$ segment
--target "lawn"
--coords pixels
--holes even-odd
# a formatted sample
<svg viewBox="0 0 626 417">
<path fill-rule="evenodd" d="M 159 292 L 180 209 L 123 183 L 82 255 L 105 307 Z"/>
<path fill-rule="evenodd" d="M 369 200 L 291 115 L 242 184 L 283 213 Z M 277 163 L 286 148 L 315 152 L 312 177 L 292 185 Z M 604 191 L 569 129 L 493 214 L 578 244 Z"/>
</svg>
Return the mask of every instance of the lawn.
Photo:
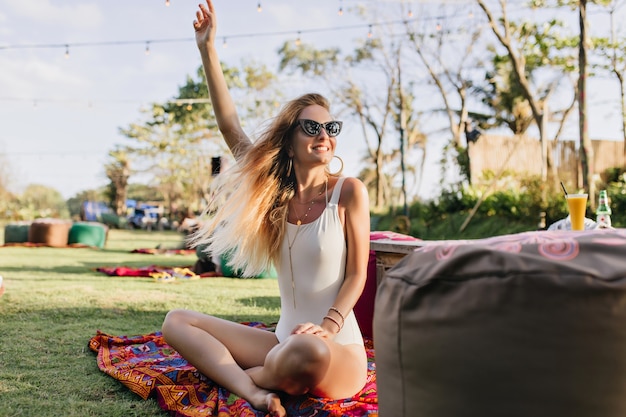
<svg viewBox="0 0 626 417">
<path fill-rule="evenodd" d="M 173 308 L 190 308 L 233 320 L 274 322 L 278 319 L 279 303 L 277 281 L 272 279 L 244 279 L 211 278 L 160 284 L 150 278 L 109 277 L 94 270 L 101 266 L 144 266 L 153 265 L 186 266 L 195 263 L 196 255 L 151 255 L 130 253 L 131 249 L 160 247 L 173 248 L 182 243 L 182 236 L 174 232 L 157 232 L 110 230 L 105 249 L 0 247 L 0 274 L 4 277 L 6 292 L 0 299 L 0 416 L 57 416 L 77 417 L 100 416 L 124 417 L 133 416 L 167 416 L 153 400 L 143 401 L 112 378 L 98 371 L 95 354 L 87 348 L 87 343 L 97 330 L 116 335 L 133 335 L 158 331 L 166 312 Z M 0 242 L 4 241 L 0 230 Z"/>
</svg>

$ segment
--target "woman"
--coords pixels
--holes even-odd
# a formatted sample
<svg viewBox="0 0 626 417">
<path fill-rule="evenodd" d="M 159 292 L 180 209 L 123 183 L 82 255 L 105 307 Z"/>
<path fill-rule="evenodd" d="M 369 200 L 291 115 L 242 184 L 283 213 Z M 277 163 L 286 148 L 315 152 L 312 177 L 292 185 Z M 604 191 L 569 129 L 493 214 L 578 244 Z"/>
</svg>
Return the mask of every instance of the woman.
<svg viewBox="0 0 626 417">
<path fill-rule="evenodd" d="M 252 143 L 243 131 L 223 75 L 215 46 L 216 18 L 213 3 L 209 0 L 197 10 L 194 27 L 218 126 L 238 163 L 224 187 L 230 184 L 229 195 L 200 233 L 200 242 L 209 244 L 212 251 L 219 253 L 230 251 L 233 267 L 243 269 L 245 275 L 254 275 L 274 264 L 277 272 L 281 298 L 281 316 L 274 333 L 187 310 L 175 310 L 168 313 L 162 328 L 166 341 L 210 379 L 248 401 L 254 408 L 267 411 L 274 416 L 286 415 L 277 392 L 293 395 L 309 394 L 332 399 L 348 398 L 359 392 L 366 382 L 367 360 L 362 337 L 352 310 L 364 287 L 369 250 L 369 211 L 367 190 L 360 180 L 328 174 L 328 165 L 333 158 L 341 123 L 331 119 L 328 102 L 318 94 L 307 94 L 288 103 L 256 142 Z"/>
</svg>

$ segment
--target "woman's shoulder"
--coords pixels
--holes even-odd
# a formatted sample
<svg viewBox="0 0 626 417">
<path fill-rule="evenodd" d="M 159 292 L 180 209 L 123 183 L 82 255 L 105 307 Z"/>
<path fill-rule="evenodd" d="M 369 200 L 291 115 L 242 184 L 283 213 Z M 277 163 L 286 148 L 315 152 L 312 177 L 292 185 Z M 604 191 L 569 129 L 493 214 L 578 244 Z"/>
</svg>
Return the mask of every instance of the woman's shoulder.
<svg viewBox="0 0 626 417">
<path fill-rule="evenodd" d="M 363 198 L 368 199 L 367 189 L 363 182 L 359 179 L 355 177 L 339 177 L 343 179 L 343 183 L 341 187 L 341 194 L 340 200 L 343 200 L 345 202 L 357 200 L 358 201 Z"/>
<path fill-rule="evenodd" d="M 342 188 L 342 192 L 347 191 L 351 191 L 353 192 L 360 189 L 365 189 L 365 185 L 363 183 L 359 178 L 353 177 L 338 177 L 338 182 L 340 178 L 341 179 L 343 180 Z"/>
</svg>

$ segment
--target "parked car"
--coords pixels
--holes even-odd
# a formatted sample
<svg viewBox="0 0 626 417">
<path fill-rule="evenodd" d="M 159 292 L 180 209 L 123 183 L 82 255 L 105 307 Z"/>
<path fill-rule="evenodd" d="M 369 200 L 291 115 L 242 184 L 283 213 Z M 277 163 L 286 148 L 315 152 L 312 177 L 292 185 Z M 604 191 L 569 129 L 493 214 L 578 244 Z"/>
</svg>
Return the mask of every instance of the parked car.
<svg viewBox="0 0 626 417">
<path fill-rule="evenodd" d="M 155 207 L 143 207 L 139 208 L 135 208 L 133 214 L 129 217 L 128 221 L 131 227 L 135 228 L 146 229 L 151 229 L 156 227 L 158 222 L 159 214 L 159 209 Z"/>
</svg>

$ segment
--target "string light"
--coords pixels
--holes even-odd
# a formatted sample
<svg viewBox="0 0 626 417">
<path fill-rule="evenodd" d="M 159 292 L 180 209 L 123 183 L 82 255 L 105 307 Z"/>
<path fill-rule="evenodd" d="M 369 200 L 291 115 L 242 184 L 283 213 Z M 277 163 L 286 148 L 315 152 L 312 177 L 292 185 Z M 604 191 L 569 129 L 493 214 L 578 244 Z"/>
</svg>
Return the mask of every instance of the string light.
<svg viewBox="0 0 626 417">
<path fill-rule="evenodd" d="M 408 16 L 409 18 L 413 17 L 413 13 L 411 9 L 410 8 L 408 12 Z"/>
<path fill-rule="evenodd" d="M 170 0 L 166 0 L 165 2 L 165 6 L 169 7 L 170 5 Z"/>
<path fill-rule="evenodd" d="M 300 32 L 298 32 L 298 35 L 296 40 L 295 43 L 296 46 L 300 46 L 301 42 Z"/>
<path fill-rule="evenodd" d="M 370 23 L 367 36 L 369 38 L 373 37 L 372 36 L 372 26 Z"/>
<path fill-rule="evenodd" d="M 150 41 L 146 42 L 145 53 L 145 55 L 150 55 L 150 48 L 149 46 L 150 42 L 148 42 Z"/>
<path fill-rule="evenodd" d="M 436 25 L 436 29 L 437 31 L 441 31 L 442 27 L 440 23 L 438 22 Z"/>
<path fill-rule="evenodd" d="M 66 48 L 64 56 L 67 60 L 69 57 L 69 45 L 65 45 Z"/>
<path fill-rule="evenodd" d="M 262 9 L 261 2 L 259 2 L 257 6 L 257 12 L 260 12 L 258 13 L 262 12 Z"/>
<path fill-rule="evenodd" d="M 343 15 L 343 13 L 342 0 L 340 0 L 340 4 L 338 12 L 338 15 L 341 16 Z"/>
<path fill-rule="evenodd" d="M 187 43 L 195 40 L 193 38 L 187 37 L 185 38 L 150 39 L 138 40 L 116 41 L 78 42 L 63 44 L 26 44 L 0 45 L 0 51 L 12 49 L 40 49 L 65 48 L 65 56 L 69 58 L 69 47 L 88 47 L 111 46 L 133 45 L 144 44 L 148 50 L 148 44 L 163 43 Z M 308 29 L 296 32 L 299 38 L 304 33 L 321 33 L 360 29 L 366 26 L 370 29 L 368 36 L 372 36 L 372 30 L 373 26 L 381 26 L 390 25 L 407 24 L 407 19 L 379 22 L 372 24 L 364 24 L 345 25 L 330 27 Z M 251 38 L 283 36 L 292 36 L 294 31 L 274 31 L 272 32 L 259 32 L 229 35 L 230 38 Z M 446 19 L 457 18 L 467 19 L 468 14 L 465 10 L 463 13 L 451 16 L 446 16 Z M 423 17 L 419 20 L 437 20 L 442 19 L 442 16 L 435 16 L 431 17 Z M 441 30 L 441 23 L 436 23 L 437 30 Z M 227 42 L 226 37 L 224 37 L 224 47 Z"/>
<path fill-rule="evenodd" d="M 228 47 L 227 38 L 225 37 L 224 36 L 222 46 L 223 48 L 227 48 Z"/>
</svg>

